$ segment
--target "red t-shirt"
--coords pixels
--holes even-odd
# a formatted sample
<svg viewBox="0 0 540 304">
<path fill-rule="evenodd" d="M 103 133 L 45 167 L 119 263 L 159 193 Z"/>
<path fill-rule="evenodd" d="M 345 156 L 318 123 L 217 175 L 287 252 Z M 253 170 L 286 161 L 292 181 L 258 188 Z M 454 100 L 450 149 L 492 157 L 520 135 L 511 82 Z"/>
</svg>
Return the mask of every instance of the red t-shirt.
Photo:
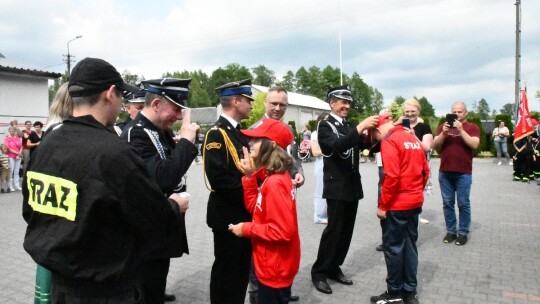
<svg viewBox="0 0 540 304">
<path fill-rule="evenodd" d="M 472 174 L 472 169 L 473 149 L 467 146 L 457 128 L 450 128 L 442 144 L 441 153 L 441 162 L 439 171 L 444 172 L 451 172 L 467 174 Z M 463 122 L 463 130 L 472 137 L 476 137 L 480 138 L 480 131 L 477 125 L 467 122 Z M 440 125 L 437 129 L 437 135 L 441 134 L 443 125 Z"/>
<path fill-rule="evenodd" d="M 24 135 L 25 133 L 27 136 L 31 136 L 30 135 L 32 131 L 30 130 L 25 129 L 23 130 L 22 131 L 23 135 L 22 140 L 22 145 L 23 149 L 30 149 L 27 144 L 28 144 L 28 139 L 30 138 L 25 138 Z"/>
</svg>

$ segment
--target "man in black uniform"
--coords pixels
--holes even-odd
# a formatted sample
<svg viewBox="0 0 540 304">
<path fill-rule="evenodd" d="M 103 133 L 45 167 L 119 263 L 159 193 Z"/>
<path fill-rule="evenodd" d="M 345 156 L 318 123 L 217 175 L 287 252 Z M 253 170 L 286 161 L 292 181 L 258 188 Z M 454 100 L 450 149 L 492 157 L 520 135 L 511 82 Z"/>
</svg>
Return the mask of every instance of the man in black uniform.
<svg viewBox="0 0 540 304">
<path fill-rule="evenodd" d="M 190 110 L 187 106 L 190 79 L 184 79 L 165 78 L 143 81 L 142 83 L 147 91 L 145 98 L 145 107 L 124 130 L 121 137 L 129 142 L 137 153 L 142 159 L 152 179 L 165 195 L 170 195 L 174 192 L 179 193 L 185 191 L 185 174 L 198 153 L 197 148 L 194 143 L 197 134 L 200 129 L 198 125 L 190 122 Z M 178 250 L 175 255 L 168 257 L 162 256 L 147 261 L 143 268 L 142 286 L 146 302 L 151 303 L 161 303 L 176 300 L 174 295 L 165 294 L 166 281 L 170 263 L 170 257 L 178 257 L 185 253 L 189 253 L 185 226 L 184 222 L 181 230 L 182 240 L 176 244 Z M 183 118 L 180 132 L 181 138 L 178 143 L 174 141 L 171 128 L 174 123 Z M 183 115 L 182 109 L 186 109 Z"/>
<path fill-rule="evenodd" d="M 359 168 L 359 151 L 365 148 L 364 131 L 377 125 L 378 119 L 377 115 L 366 118 L 358 125 L 349 124 L 345 119 L 353 102 L 349 85 L 345 85 L 330 89 L 327 96 L 331 108 L 331 112 L 327 119 L 320 121 L 318 127 L 318 141 L 324 157 L 324 175 L 323 198 L 327 199 L 328 225 L 323 231 L 316 261 L 311 270 L 313 282 L 317 290 L 330 295 L 332 291 L 327 281 L 328 278 L 346 285 L 353 285 L 352 281 L 345 277 L 340 267 L 343 263 L 347 254 L 352 236 L 357 211 L 358 201 L 363 198 L 363 193 Z"/>
<path fill-rule="evenodd" d="M 101 59 L 87 58 L 78 63 L 73 69 L 69 83 L 69 90 L 74 106 L 72 115 L 45 137 L 29 163 L 23 190 L 23 216 L 28 225 L 24 241 L 24 248 L 36 262 L 52 271 L 52 303 L 136 303 L 141 301 L 138 280 L 141 265 L 151 256 L 174 253 L 175 249 L 172 245 L 180 241 L 179 225 L 183 220 L 180 197 L 176 194 L 167 199 L 151 180 L 139 156 L 111 129 L 120 110 L 123 89 L 137 92 L 137 88 L 127 85 L 113 66 Z"/>
<path fill-rule="evenodd" d="M 251 79 L 235 82 L 215 88 L 220 92 L 220 101 L 223 111 L 214 127 L 207 132 L 202 148 L 203 159 L 205 172 L 211 187 L 207 210 L 207 224 L 212 229 L 214 236 L 214 251 L 215 259 L 211 273 L 210 292 L 211 304 L 243 304 L 245 298 L 248 281 L 251 253 L 251 244 L 249 239 L 237 237 L 228 231 L 228 225 L 242 222 L 251 221 L 251 215 L 245 208 L 241 179 L 243 175 L 243 171 L 238 162 L 242 157 L 242 147 L 248 147 L 248 140 L 239 132 L 241 120 L 248 118 L 252 109 L 252 102 Z"/>
<path fill-rule="evenodd" d="M 140 89 L 139 92 L 135 93 L 128 92 L 124 98 L 126 101 L 125 107 L 128 114 L 128 116 L 125 121 L 121 122 L 115 124 L 114 128 L 116 132 L 120 135 L 125 127 L 127 125 L 134 119 L 139 112 L 143 109 L 144 105 L 146 90 L 144 89 Z"/>
</svg>

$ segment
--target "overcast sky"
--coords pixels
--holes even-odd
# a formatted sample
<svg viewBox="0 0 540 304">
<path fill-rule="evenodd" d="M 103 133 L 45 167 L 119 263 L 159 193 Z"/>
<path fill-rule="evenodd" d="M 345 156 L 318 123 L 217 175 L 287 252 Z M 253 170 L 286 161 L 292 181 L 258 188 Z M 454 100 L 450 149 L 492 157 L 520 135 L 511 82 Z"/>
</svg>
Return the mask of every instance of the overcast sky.
<svg viewBox="0 0 540 304">
<path fill-rule="evenodd" d="M 7 60 L 49 71 L 64 72 L 63 55 L 67 54 L 67 42 L 79 35 L 84 36 L 70 43 L 70 53 L 78 60 L 88 57 L 97 57 L 107 60 L 119 70 L 141 75 L 147 79 L 160 77 L 164 71 L 202 70 L 207 73 L 233 62 L 251 68 L 263 63 L 280 77 L 288 70 L 296 71 L 300 67 L 317 66 L 323 68 L 328 65 L 339 67 L 339 32 L 342 37 L 343 71 L 349 75 L 357 71 L 367 84 L 379 90 L 383 95 L 387 106 L 397 97 L 425 96 L 433 105 L 438 115 L 448 112 L 452 102 L 460 99 L 470 106 L 485 97 L 491 109 L 500 110 L 503 105 L 514 101 L 516 8 L 514 0 L 295 0 L 230 0 L 175 0 L 153 1 L 109 0 L 64 0 L 30 1 L 0 0 L 0 51 Z M 540 85 L 540 0 L 522 0 L 521 80 L 527 83 L 530 110 L 540 111 L 540 102 L 534 96 Z"/>
</svg>

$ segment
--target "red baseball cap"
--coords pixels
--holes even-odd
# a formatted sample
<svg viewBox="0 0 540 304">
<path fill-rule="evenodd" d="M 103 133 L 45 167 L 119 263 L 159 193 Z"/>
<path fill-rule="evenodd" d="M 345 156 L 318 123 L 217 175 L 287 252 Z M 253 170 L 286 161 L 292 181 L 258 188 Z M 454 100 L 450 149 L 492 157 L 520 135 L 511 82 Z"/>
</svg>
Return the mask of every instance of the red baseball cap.
<svg viewBox="0 0 540 304">
<path fill-rule="evenodd" d="M 262 120 L 262 124 L 254 129 L 250 130 L 240 130 L 241 133 L 248 137 L 253 138 L 266 138 L 271 140 L 275 142 L 282 148 L 286 149 L 289 144 L 291 144 L 294 138 L 288 126 L 281 121 L 269 118 L 267 118 Z"/>
<path fill-rule="evenodd" d="M 380 114 L 378 118 L 378 122 L 377 127 L 379 127 L 384 124 L 390 122 L 392 122 L 392 120 L 391 118 L 392 114 L 388 112 L 385 113 L 381 114 Z"/>
</svg>

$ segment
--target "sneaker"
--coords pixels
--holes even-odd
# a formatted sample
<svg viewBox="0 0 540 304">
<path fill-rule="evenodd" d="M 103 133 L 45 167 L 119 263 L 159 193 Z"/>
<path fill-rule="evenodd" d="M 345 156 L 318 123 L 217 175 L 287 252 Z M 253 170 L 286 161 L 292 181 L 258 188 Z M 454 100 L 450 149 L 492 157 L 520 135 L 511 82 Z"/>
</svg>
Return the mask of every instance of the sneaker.
<svg viewBox="0 0 540 304">
<path fill-rule="evenodd" d="M 499 166 L 503 163 L 500 161 L 496 164 Z"/>
<path fill-rule="evenodd" d="M 15 189 L 13 188 L 7 189 L 11 192 L 15 192 Z"/>
<path fill-rule="evenodd" d="M 20 187 L 16 187 L 16 190 L 21 191 L 22 191 L 22 188 Z"/>
<path fill-rule="evenodd" d="M 511 160 L 508 164 L 508 165 L 513 166 L 513 162 Z"/>
<path fill-rule="evenodd" d="M 403 303 L 408 304 L 419 304 L 419 301 L 417 297 L 417 293 L 413 291 L 413 292 L 402 291 L 401 295 L 403 300 Z"/>
<path fill-rule="evenodd" d="M 428 224 L 431 222 L 429 220 L 422 218 L 420 218 L 419 221 L 420 223 L 424 224 Z"/>
<path fill-rule="evenodd" d="M 462 246 L 466 244 L 468 240 L 468 237 L 465 235 L 458 235 L 457 239 L 455 243 L 458 246 Z"/>
<path fill-rule="evenodd" d="M 457 238 L 456 234 L 448 233 L 447 233 L 443 240 L 444 243 L 448 243 L 453 242 Z"/>
<path fill-rule="evenodd" d="M 382 252 L 383 250 L 384 252 L 384 248 L 382 244 L 377 246 L 376 247 L 376 251 Z"/>
<path fill-rule="evenodd" d="M 5 190 L 2 188 L 0 191 L 1 193 L 5 193 Z"/>
<path fill-rule="evenodd" d="M 404 303 L 402 298 L 400 294 L 391 294 L 386 291 L 386 292 L 378 296 L 371 296 L 370 300 L 372 304 L 384 304 L 388 303 L 397 304 L 402 304 Z"/>
</svg>

